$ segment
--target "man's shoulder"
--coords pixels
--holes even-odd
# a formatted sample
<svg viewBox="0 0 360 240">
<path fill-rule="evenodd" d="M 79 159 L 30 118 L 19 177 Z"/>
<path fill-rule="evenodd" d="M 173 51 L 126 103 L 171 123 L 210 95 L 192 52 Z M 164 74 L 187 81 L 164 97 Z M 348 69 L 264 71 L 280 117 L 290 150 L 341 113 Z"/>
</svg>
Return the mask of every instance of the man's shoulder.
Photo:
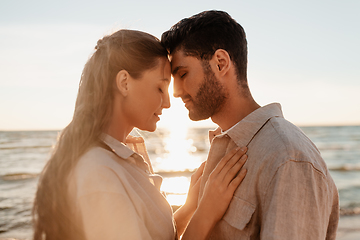
<svg viewBox="0 0 360 240">
<path fill-rule="evenodd" d="M 272 159 L 272 164 L 279 166 L 289 161 L 296 161 L 300 163 L 306 162 L 312 164 L 314 168 L 326 175 L 327 175 L 327 168 L 325 163 L 321 156 L 320 152 L 316 146 L 301 129 L 285 119 L 281 117 L 273 117 L 269 121 L 259 133 L 257 140 L 257 145 L 262 147 L 268 156 L 277 156 Z"/>
</svg>

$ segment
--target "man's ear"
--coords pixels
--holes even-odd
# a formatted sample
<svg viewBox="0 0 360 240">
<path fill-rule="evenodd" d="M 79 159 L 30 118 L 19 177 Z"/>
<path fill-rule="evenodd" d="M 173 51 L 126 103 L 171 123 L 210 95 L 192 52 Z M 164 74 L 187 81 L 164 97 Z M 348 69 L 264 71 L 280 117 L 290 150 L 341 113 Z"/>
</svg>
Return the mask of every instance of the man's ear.
<svg viewBox="0 0 360 240">
<path fill-rule="evenodd" d="M 128 90 L 129 76 L 130 76 L 128 72 L 126 70 L 122 70 L 118 72 L 116 76 L 116 84 L 117 88 L 121 94 L 125 97 L 128 95 Z"/>
<path fill-rule="evenodd" d="M 231 64 L 230 65 L 231 60 L 229 55 L 227 51 L 223 49 L 217 49 L 214 54 L 212 59 L 216 65 L 216 72 L 222 76 L 223 76 L 229 71 Z"/>
</svg>

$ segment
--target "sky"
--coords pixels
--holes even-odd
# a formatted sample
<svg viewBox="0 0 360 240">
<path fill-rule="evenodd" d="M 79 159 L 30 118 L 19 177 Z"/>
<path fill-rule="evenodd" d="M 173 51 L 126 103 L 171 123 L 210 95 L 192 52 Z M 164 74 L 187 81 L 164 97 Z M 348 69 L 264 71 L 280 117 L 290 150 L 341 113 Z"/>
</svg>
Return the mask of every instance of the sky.
<svg viewBox="0 0 360 240">
<path fill-rule="evenodd" d="M 285 118 L 299 126 L 338 125 L 360 125 L 360 13 L 360 0 L 313 0 L 293 1 L 285 0 L 263 1 L 257 0 L 215 1 L 211 0 L 191 1 L 129 1 L 113 0 L 91 1 L 66 0 L 58 1 L 36 0 L 10 0 L 0 2 L 0 130 L 58 130 L 64 128 L 72 119 L 79 81 L 83 67 L 93 50 L 98 39 L 119 29 L 125 28 L 148 32 L 160 38 L 162 33 L 183 18 L 189 17 L 200 12 L 213 9 L 226 11 L 245 28 L 248 42 L 248 82 L 254 98 L 262 106 L 275 102 L 281 103 Z M 163 111 L 162 119 L 157 126 L 170 127 L 179 123 L 191 126 L 215 126 L 210 120 L 193 123 L 187 118 L 187 112 L 180 99 L 172 99 L 172 108 Z"/>
</svg>

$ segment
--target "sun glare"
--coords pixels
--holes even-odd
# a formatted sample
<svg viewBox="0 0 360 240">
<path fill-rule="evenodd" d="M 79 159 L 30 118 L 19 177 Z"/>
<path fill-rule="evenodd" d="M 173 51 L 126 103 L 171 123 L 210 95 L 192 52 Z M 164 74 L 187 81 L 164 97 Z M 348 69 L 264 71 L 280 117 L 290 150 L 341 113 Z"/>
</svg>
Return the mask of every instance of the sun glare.
<svg viewBox="0 0 360 240">
<path fill-rule="evenodd" d="M 193 154 L 197 150 L 192 139 L 188 137 L 188 132 L 191 122 L 188 117 L 188 111 L 181 100 L 173 97 L 173 80 L 169 86 L 169 90 L 171 105 L 170 109 L 163 110 L 163 115 L 159 123 L 159 127 L 167 129 L 168 133 L 163 140 L 164 144 L 164 152 L 166 153 L 156 157 L 156 168 L 173 176 L 169 177 L 165 176 L 160 190 L 167 193 L 167 199 L 171 205 L 175 205 L 179 206 L 184 204 L 186 200 L 188 189 L 190 185 L 190 180 L 191 172 L 200 166 L 202 160 L 200 157 Z"/>
<path fill-rule="evenodd" d="M 190 178 L 186 177 L 174 177 L 172 178 L 164 178 L 162 185 L 161 190 L 167 193 L 167 199 L 168 201 L 171 205 L 180 206 L 184 204 L 186 200 L 187 194 L 190 184 Z"/>
</svg>

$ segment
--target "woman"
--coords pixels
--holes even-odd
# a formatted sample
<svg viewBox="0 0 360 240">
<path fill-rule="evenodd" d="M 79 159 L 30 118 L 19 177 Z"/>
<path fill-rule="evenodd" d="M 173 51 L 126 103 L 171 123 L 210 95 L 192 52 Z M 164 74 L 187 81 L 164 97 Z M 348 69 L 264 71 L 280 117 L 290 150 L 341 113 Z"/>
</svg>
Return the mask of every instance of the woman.
<svg viewBox="0 0 360 240">
<path fill-rule="evenodd" d="M 174 239 L 183 233 L 183 239 L 205 239 L 212 228 L 225 212 L 235 190 L 245 176 L 245 170 L 240 170 L 246 159 L 245 149 L 233 151 L 222 159 L 207 183 L 204 196 L 197 207 L 198 180 L 201 176 L 203 166 L 193 174 L 187 202 L 173 215 L 171 208 L 159 190 L 162 177 L 154 175 L 142 138 L 130 138 L 129 134 L 134 127 L 148 131 L 154 131 L 163 108 L 170 108 L 168 89 L 170 81 L 170 67 L 166 51 L 155 37 L 139 31 L 121 30 L 98 41 L 95 51 L 86 64 L 82 74 L 73 119 L 60 135 L 55 149 L 40 178 L 33 209 L 34 223 L 34 239 Z"/>
</svg>

